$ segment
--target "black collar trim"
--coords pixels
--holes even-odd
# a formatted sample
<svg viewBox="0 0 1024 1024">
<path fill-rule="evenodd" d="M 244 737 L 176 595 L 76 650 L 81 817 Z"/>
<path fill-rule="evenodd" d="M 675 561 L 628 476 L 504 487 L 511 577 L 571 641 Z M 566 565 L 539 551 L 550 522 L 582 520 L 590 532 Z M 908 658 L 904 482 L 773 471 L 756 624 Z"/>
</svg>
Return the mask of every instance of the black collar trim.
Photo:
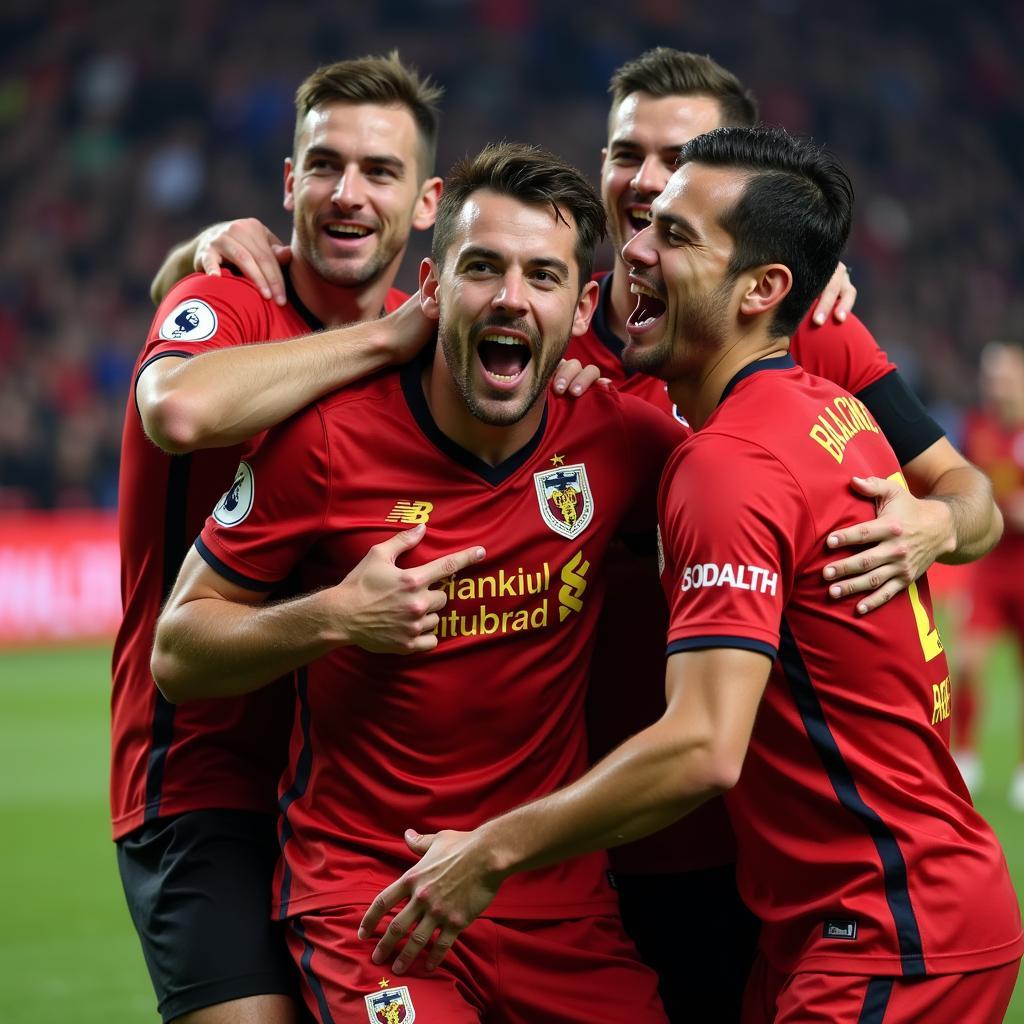
<svg viewBox="0 0 1024 1024">
<path fill-rule="evenodd" d="M 599 279 L 599 297 L 591 325 L 598 339 L 611 354 L 621 363 L 625 344 L 614 332 L 609 325 L 609 316 L 611 305 L 611 294 L 614 271 L 606 274 Z M 636 372 L 626 369 L 626 376 L 631 377 Z"/>
<path fill-rule="evenodd" d="M 288 301 L 295 309 L 313 332 L 324 330 L 326 325 L 310 311 L 302 301 L 294 287 L 288 268 L 284 267 L 283 273 Z"/>
<path fill-rule="evenodd" d="M 797 364 L 788 353 L 784 355 L 767 359 L 757 360 L 745 366 L 738 371 L 725 387 L 719 400 L 718 405 L 722 404 L 739 382 L 761 371 L 784 370 L 795 368 Z"/>
<path fill-rule="evenodd" d="M 547 426 L 548 410 L 546 397 L 541 421 L 535 433 L 525 445 L 497 466 L 492 466 L 454 441 L 441 431 L 431 413 L 422 387 L 422 375 L 428 359 L 433 359 L 434 345 L 428 345 L 419 357 L 404 365 L 400 372 L 401 385 L 407 404 L 414 419 L 426 438 L 446 456 L 479 476 L 492 486 L 500 485 L 524 465 L 533 455 L 541 443 Z"/>
</svg>

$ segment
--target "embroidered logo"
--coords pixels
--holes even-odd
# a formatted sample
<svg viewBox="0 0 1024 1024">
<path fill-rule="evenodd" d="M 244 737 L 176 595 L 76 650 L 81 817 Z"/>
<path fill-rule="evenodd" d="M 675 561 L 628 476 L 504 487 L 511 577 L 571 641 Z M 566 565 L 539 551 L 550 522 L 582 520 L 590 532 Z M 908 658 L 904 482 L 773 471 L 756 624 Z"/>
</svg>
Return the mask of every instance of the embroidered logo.
<svg viewBox="0 0 1024 1024">
<path fill-rule="evenodd" d="M 385 520 L 388 522 L 415 525 L 427 523 L 434 507 L 432 503 L 427 501 L 411 501 L 401 500 L 396 502 Z"/>
<path fill-rule="evenodd" d="M 416 1015 L 407 985 L 388 988 L 379 992 L 366 995 L 365 1000 L 369 1021 L 373 1024 L 412 1024 Z"/>
<path fill-rule="evenodd" d="M 576 464 L 534 474 L 539 506 L 543 520 L 554 532 L 568 539 L 573 539 L 585 530 L 593 517 L 594 503 L 584 464 Z"/>
<path fill-rule="evenodd" d="M 172 310 L 164 320 L 159 331 L 159 338 L 167 340 L 180 340 L 190 342 L 197 342 L 209 339 L 216 333 L 218 325 L 216 313 L 205 301 L 193 299 L 181 303 Z"/>
</svg>

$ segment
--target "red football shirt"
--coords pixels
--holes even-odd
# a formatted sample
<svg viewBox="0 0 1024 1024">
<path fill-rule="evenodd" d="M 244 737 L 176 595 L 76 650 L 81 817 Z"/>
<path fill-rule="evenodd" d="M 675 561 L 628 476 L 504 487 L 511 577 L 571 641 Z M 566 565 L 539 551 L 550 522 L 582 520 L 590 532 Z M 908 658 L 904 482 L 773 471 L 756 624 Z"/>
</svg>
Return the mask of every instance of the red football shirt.
<svg viewBox="0 0 1024 1024">
<path fill-rule="evenodd" d="M 527 446 L 496 468 L 485 464 L 441 434 L 430 415 L 421 385 L 421 363 L 336 393 L 269 434 L 263 446 L 244 463 L 231 509 L 214 511 L 196 546 L 220 574 L 253 589 L 275 588 L 285 577 L 297 578 L 302 592 L 337 583 L 373 546 L 414 522 L 427 522 L 426 537 L 403 562 L 413 565 L 474 544 L 484 545 L 487 558 L 445 585 L 450 599 L 442 614 L 436 651 L 411 657 L 373 655 L 354 647 L 337 650 L 297 673 L 298 702 L 288 769 L 281 786 L 283 856 L 276 883 L 276 910 L 282 917 L 324 907 L 367 902 L 416 861 L 401 837 L 408 826 L 427 833 L 444 828 L 468 829 L 522 802 L 551 792 L 582 774 L 588 764 L 582 706 L 610 542 L 619 531 L 654 527 L 657 484 L 667 455 L 679 440 L 677 428 L 656 410 L 631 397 L 595 391 L 578 400 L 550 399 L 543 422 Z M 492 916 L 557 918 L 610 912 L 615 906 L 603 852 L 510 879 L 488 911 Z"/>
<path fill-rule="evenodd" d="M 134 386 L 127 404 L 121 452 L 119 515 L 123 617 L 113 651 L 111 803 L 115 839 L 158 817 L 204 808 L 274 811 L 277 780 L 284 762 L 287 734 L 280 722 L 290 720 L 292 695 L 289 687 L 270 688 L 245 698 L 197 702 L 175 707 L 161 698 L 149 670 L 155 622 L 188 548 L 231 479 L 239 460 L 240 447 L 212 449 L 176 456 L 166 455 L 146 437 L 136 408 Z M 289 304 L 283 308 L 265 300 L 248 280 L 235 276 L 212 277 L 196 274 L 178 283 L 161 303 L 136 366 L 133 382 L 150 362 L 165 356 L 189 357 L 212 349 L 304 335 L 322 327 L 289 287 Z M 406 296 L 392 289 L 384 306 L 396 309 Z"/>
<path fill-rule="evenodd" d="M 1019 500 L 1024 491 L 1024 428 L 1015 429 L 1006 427 L 990 413 L 980 408 L 966 413 L 963 428 L 964 455 L 991 479 L 994 499 L 1004 510 L 1011 499 Z M 1005 522 L 1004 534 L 989 560 L 1013 558 L 1015 566 L 1018 562 L 1024 563 L 1024 535 L 1014 527 L 1012 518 L 1008 517 Z"/>
<path fill-rule="evenodd" d="M 998 840 L 973 807 L 948 749 L 950 702 L 948 667 L 933 621 L 926 577 L 869 616 L 856 616 L 851 602 L 832 602 L 821 585 L 830 530 L 872 516 L 872 503 L 850 490 L 850 475 L 889 477 L 899 472 L 897 460 L 867 408 L 832 383 L 812 376 L 786 357 L 752 364 L 736 375 L 709 421 L 670 458 L 658 498 L 664 557 L 663 583 L 670 606 L 669 653 L 705 648 L 735 647 L 760 652 L 774 660 L 739 783 L 725 798 L 738 841 L 738 882 L 745 902 L 763 922 L 761 946 L 768 961 L 779 971 L 809 970 L 875 974 L 960 973 L 1010 962 L 1024 951 L 1017 901 Z"/>
</svg>

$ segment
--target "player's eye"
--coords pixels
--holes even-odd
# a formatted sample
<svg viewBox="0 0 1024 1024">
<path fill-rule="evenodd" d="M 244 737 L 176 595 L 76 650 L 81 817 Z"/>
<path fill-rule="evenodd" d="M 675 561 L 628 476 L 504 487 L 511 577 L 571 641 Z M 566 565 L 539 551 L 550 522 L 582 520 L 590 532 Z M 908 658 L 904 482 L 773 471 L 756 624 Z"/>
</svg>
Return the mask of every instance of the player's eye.
<svg viewBox="0 0 1024 1024">
<path fill-rule="evenodd" d="M 560 283 L 560 278 L 552 271 L 545 269 L 533 271 L 532 277 L 534 281 L 547 285 L 556 285 Z"/>
<path fill-rule="evenodd" d="M 366 173 L 369 177 L 381 180 L 392 180 L 397 179 L 398 175 L 394 168 L 384 165 L 377 165 L 369 168 Z"/>
<path fill-rule="evenodd" d="M 634 151 L 613 151 L 611 158 L 611 162 L 618 166 L 638 166 L 641 162 L 640 155 Z"/>
</svg>

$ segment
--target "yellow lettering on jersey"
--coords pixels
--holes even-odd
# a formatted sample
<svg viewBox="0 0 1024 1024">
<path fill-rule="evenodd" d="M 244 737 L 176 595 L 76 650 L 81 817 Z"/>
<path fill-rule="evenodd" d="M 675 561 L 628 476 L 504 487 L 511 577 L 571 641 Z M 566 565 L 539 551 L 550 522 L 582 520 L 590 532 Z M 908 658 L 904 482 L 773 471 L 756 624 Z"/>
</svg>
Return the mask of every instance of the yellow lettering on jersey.
<svg viewBox="0 0 1024 1024">
<path fill-rule="evenodd" d="M 939 685 L 932 684 L 934 704 L 932 722 L 934 725 L 949 718 L 951 711 L 951 690 L 948 676 Z"/>
<path fill-rule="evenodd" d="M 835 459 L 838 464 L 842 463 L 847 445 L 861 431 L 881 432 L 866 407 L 856 398 L 844 396 L 836 396 L 832 403 L 823 410 L 809 430 L 809 436 Z"/>
<path fill-rule="evenodd" d="M 401 500 L 396 502 L 386 519 L 387 522 L 399 522 L 412 525 L 424 524 L 428 522 L 430 514 L 434 507 L 431 502 L 423 501 L 409 501 Z"/>
<path fill-rule="evenodd" d="M 583 605 L 582 596 L 587 586 L 586 575 L 590 567 L 589 561 L 583 561 L 583 553 L 580 549 L 562 569 L 560 575 L 563 584 L 559 592 L 559 618 L 562 623 L 573 612 L 581 612 Z"/>
</svg>

